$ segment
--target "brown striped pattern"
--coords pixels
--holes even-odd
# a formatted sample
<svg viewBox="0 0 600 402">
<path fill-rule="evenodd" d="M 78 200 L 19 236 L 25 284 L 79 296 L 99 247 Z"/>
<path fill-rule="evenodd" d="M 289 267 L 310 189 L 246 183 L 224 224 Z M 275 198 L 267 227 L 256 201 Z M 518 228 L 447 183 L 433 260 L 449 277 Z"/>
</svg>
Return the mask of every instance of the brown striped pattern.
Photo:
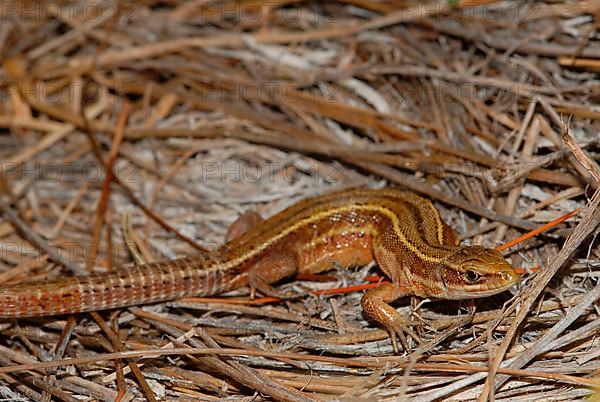
<svg viewBox="0 0 600 402">
<path fill-rule="evenodd" d="M 507 286 L 507 278 L 499 279 L 509 266 L 499 255 L 488 256 L 490 250 L 457 253 L 467 248 L 458 246 L 454 233 L 441 219 L 438 212 L 430 202 L 414 194 L 391 189 L 373 190 L 360 189 L 334 193 L 312 198 L 298 203 L 262 222 L 213 252 L 171 261 L 124 267 L 112 273 L 94 275 L 87 277 L 72 277 L 39 284 L 8 285 L 0 288 L 0 317 L 28 317 L 92 311 L 171 300 L 186 296 L 218 294 L 247 284 L 249 271 L 269 257 L 293 254 L 294 258 L 289 261 L 295 271 L 302 273 L 315 273 L 330 269 L 334 262 L 343 266 L 364 265 L 375 258 L 385 273 L 395 282 L 401 284 L 415 294 L 433 297 L 461 298 L 463 290 L 475 296 Z M 473 288 L 462 280 L 466 265 L 480 271 L 487 279 Z M 277 273 L 266 270 L 262 278 L 269 284 L 277 280 Z M 393 257 L 377 258 L 379 246 L 392 253 Z"/>
</svg>

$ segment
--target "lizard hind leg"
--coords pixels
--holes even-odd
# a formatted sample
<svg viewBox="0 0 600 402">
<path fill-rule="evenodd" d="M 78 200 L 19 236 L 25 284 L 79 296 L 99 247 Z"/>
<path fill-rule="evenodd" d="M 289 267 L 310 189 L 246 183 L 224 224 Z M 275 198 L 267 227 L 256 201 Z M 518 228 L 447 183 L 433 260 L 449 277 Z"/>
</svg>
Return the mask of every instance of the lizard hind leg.
<svg viewBox="0 0 600 402">
<path fill-rule="evenodd" d="M 419 343 L 421 341 L 416 334 L 405 325 L 406 321 L 389 303 L 408 295 L 397 283 L 389 283 L 372 289 L 363 295 L 361 302 L 362 308 L 366 315 L 388 331 L 390 336 L 395 353 L 398 353 L 398 346 L 396 340 L 397 335 L 405 351 L 409 350 L 408 342 L 404 334 L 407 334 Z"/>
<path fill-rule="evenodd" d="M 257 289 L 267 296 L 276 297 L 282 299 L 288 299 L 296 297 L 296 294 L 283 293 L 273 288 L 271 284 L 275 283 L 281 280 L 295 275 L 299 270 L 298 257 L 294 252 L 275 250 L 262 258 L 249 269 L 248 274 L 248 279 L 251 291 L 251 298 L 255 298 L 255 292 Z"/>
<path fill-rule="evenodd" d="M 225 241 L 228 242 L 237 238 L 241 236 L 249 230 L 254 227 L 264 219 L 256 212 L 252 210 L 248 210 L 242 214 L 230 225 L 226 234 Z"/>
<path fill-rule="evenodd" d="M 299 269 L 297 256 L 291 252 L 274 250 L 262 258 L 249 269 L 248 274 L 248 279 L 251 291 L 251 297 L 253 300 L 257 289 L 267 296 L 276 297 L 282 299 L 290 299 L 298 295 L 282 293 L 270 285 L 291 276 L 295 275 Z M 252 210 L 248 210 L 238 217 L 230 226 L 227 232 L 225 240 L 227 242 L 237 239 L 264 220 L 258 213 Z"/>
</svg>

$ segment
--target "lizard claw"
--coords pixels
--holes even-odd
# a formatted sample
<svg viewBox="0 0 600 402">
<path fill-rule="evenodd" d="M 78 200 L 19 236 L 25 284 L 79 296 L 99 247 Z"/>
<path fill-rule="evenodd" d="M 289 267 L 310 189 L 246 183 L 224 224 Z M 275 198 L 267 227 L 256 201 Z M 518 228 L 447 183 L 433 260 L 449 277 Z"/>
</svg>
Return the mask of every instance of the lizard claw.
<svg viewBox="0 0 600 402">
<path fill-rule="evenodd" d="M 409 346 L 408 337 L 412 338 L 415 341 L 419 344 L 421 343 L 421 339 L 418 336 L 410 327 L 406 325 L 406 321 L 400 318 L 399 316 L 394 319 L 389 321 L 386 326 L 391 340 L 393 349 L 395 354 L 399 354 L 399 350 L 397 340 L 399 339 L 400 343 L 402 346 L 403 350 L 407 352 L 411 350 L 411 347 Z"/>
</svg>

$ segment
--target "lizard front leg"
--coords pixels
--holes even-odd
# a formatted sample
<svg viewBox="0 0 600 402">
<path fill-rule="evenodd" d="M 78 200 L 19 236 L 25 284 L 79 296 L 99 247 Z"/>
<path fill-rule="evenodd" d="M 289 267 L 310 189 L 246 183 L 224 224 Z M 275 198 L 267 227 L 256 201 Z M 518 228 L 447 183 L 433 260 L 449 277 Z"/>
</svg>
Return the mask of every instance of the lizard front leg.
<svg viewBox="0 0 600 402">
<path fill-rule="evenodd" d="M 410 287 L 402 270 L 402 265 L 400 261 L 401 253 L 394 248 L 394 237 L 384 230 L 379 235 L 373 242 L 373 255 L 380 268 L 393 282 L 370 290 L 362 297 L 361 302 L 363 310 L 368 317 L 372 319 L 389 332 L 393 347 L 395 352 L 398 353 L 398 346 L 396 340 L 397 335 L 405 351 L 409 350 L 406 338 L 405 333 L 409 335 L 416 341 L 420 341 L 417 335 L 405 325 L 406 321 L 390 304 L 396 300 L 405 296 L 413 295 L 414 293 Z"/>
<path fill-rule="evenodd" d="M 402 290 L 398 284 L 394 283 L 389 283 L 378 287 L 371 289 L 362 297 L 361 302 L 362 308 L 366 315 L 388 331 L 390 336 L 395 353 L 398 353 L 398 346 L 396 340 L 396 334 L 400 339 L 400 341 L 405 351 L 409 350 L 408 343 L 405 336 L 405 332 L 418 341 L 418 337 L 405 325 L 406 320 L 389 304 L 396 300 L 409 294 L 408 292 Z"/>
</svg>

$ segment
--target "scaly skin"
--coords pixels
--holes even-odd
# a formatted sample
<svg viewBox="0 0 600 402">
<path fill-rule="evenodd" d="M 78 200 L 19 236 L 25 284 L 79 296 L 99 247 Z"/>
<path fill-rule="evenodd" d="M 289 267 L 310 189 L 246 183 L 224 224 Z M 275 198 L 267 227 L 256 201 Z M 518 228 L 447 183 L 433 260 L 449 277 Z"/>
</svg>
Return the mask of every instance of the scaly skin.
<svg viewBox="0 0 600 402">
<path fill-rule="evenodd" d="M 394 334 L 402 335 L 402 320 L 389 303 L 406 295 L 445 299 L 459 299 L 483 297 L 502 292 L 517 282 L 518 276 L 498 251 L 476 246 L 460 246 L 454 233 L 443 221 L 431 202 L 414 194 L 393 189 L 370 190 L 356 189 L 323 195 L 300 202 L 262 222 L 255 215 L 247 216 L 253 225 L 233 227 L 228 236 L 229 241 L 215 251 L 171 261 L 124 267 L 112 273 L 92 275 L 88 277 L 71 277 L 43 283 L 10 285 L 0 288 L 0 317 L 32 317 L 93 311 L 172 300 L 188 296 L 205 296 L 214 295 L 246 285 L 270 295 L 281 295 L 269 285 L 298 273 L 318 273 L 331 269 L 334 263 L 343 266 L 361 266 L 375 260 L 392 283 L 368 291 L 363 297 L 362 306 L 367 315 Z"/>
</svg>

